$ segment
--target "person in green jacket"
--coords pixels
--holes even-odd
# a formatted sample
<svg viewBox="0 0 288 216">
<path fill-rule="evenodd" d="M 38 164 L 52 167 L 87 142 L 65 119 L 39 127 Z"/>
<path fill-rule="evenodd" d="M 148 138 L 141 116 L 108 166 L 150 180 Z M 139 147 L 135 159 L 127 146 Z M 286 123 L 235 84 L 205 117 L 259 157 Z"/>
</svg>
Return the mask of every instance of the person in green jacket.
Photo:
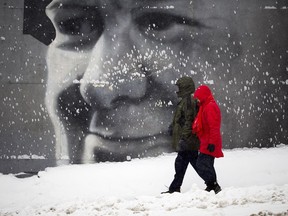
<svg viewBox="0 0 288 216">
<path fill-rule="evenodd" d="M 199 146 L 199 140 L 195 134 L 192 134 L 192 130 L 191 126 L 197 113 L 197 102 L 192 96 L 195 90 L 195 85 L 193 79 L 190 77 L 183 77 L 177 80 L 176 84 L 179 90 L 178 89 L 177 95 L 180 100 L 175 111 L 172 124 L 169 127 L 169 132 L 172 137 L 172 146 L 175 151 L 178 152 L 177 156 L 175 160 L 175 173 L 174 178 L 172 182 L 169 187 L 168 191 L 161 193 L 170 193 L 179 192 L 189 163 L 190 163 L 197 173 L 196 161 L 197 162 Z"/>
</svg>

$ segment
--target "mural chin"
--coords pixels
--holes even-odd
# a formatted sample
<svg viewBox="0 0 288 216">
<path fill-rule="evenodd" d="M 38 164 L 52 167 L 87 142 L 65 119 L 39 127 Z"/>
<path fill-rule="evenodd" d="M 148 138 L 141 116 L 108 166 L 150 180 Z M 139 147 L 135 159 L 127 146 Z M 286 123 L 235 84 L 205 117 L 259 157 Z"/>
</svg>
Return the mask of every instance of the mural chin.
<svg viewBox="0 0 288 216">
<path fill-rule="evenodd" d="M 172 150 L 169 144 L 171 138 L 166 134 L 159 134 L 154 136 L 140 137 L 132 139 L 121 139 L 110 137 L 105 138 L 101 137 L 96 134 L 88 134 L 85 138 L 83 146 L 82 163 L 89 163 L 109 161 L 125 161 L 134 158 L 151 157 L 163 154 L 163 152 L 171 152 Z"/>
</svg>

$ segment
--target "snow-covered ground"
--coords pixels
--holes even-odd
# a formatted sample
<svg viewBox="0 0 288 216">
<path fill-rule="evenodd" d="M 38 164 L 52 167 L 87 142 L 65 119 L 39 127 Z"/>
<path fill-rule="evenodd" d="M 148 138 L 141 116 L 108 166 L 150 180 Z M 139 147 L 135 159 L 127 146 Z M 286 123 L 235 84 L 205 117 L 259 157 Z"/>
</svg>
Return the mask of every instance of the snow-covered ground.
<svg viewBox="0 0 288 216">
<path fill-rule="evenodd" d="M 35 176 L 27 178 L 17 178 L 13 175 L 0 175 L 0 216 L 23 215 L 31 216 L 36 215 L 73 215 L 86 216 L 93 215 L 100 216 L 105 215 L 126 216 L 130 215 L 145 216 L 155 216 L 228 215 L 288 215 L 288 146 L 280 145 L 276 148 L 262 149 L 236 149 L 223 151 L 226 157 L 214 160 L 219 182 L 223 189 L 219 194 L 209 193 L 204 191 L 205 186 L 190 165 L 187 171 L 182 188 L 182 193 L 166 194 L 159 194 L 167 189 L 174 175 L 174 165 L 175 153 L 165 155 L 154 158 L 136 159 L 129 162 L 115 163 L 110 162 L 87 165 L 72 165 L 49 168 Z"/>
</svg>

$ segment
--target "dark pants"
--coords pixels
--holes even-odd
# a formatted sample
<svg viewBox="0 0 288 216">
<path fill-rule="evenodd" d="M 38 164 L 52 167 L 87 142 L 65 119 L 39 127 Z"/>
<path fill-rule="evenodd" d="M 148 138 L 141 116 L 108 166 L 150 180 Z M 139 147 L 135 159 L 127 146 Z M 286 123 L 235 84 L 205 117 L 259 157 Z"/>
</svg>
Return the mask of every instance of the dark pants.
<svg viewBox="0 0 288 216">
<path fill-rule="evenodd" d="M 197 168 L 199 176 L 204 180 L 206 185 L 213 185 L 217 180 L 216 174 L 214 166 L 214 159 L 216 159 L 212 156 L 200 153 L 198 157 L 197 164 Z"/>
<path fill-rule="evenodd" d="M 169 191 L 173 191 L 180 190 L 188 165 L 190 163 L 197 173 L 197 169 L 196 165 L 198 156 L 198 151 L 180 151 L 177 156 L 175 160 L 175 172 L 174 179 L 171 184 L 169 188 Z"/>
</svg>

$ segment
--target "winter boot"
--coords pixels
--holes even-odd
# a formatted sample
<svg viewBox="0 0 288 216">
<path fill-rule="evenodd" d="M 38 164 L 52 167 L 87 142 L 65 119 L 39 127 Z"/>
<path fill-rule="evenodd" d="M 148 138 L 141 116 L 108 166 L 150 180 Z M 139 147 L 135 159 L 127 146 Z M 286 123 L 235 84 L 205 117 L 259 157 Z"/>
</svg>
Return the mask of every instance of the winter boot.
<svg viewBox="0 0 288 216">
<path fill-rule="evenodd" d="M 217 182 L 215 182 L 211 184 L 207 184 L 207 186 L 205 190 L 208 192 L 212 191 L 213 189 L 216 195 L 218 193 L 221 191 L 221 188 Z"/>
<path fill-rule="evenodd" d="M 213 185 L 207 185 L 206 189 L 205 190 L 205 191 L 210 192 L 212 189 L 213 191 Z"/>
</svg>

